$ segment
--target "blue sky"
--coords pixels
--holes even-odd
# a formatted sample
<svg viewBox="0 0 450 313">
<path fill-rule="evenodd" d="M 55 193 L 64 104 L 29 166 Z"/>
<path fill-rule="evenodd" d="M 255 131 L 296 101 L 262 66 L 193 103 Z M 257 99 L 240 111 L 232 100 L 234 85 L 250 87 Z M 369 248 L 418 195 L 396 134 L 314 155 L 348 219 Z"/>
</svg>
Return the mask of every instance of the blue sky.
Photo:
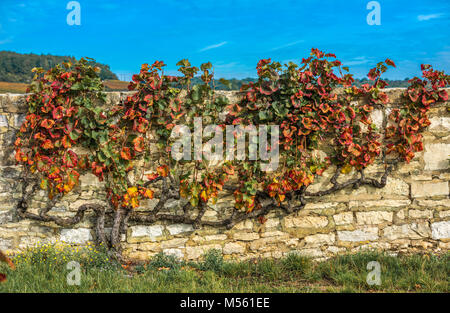
<svg viewBox="0 0 450 313">
<path fill-rule="evenodd" d="M 138 72 L 141 64 L 161 60 L 168 64 L 168 71 L 175 73 L 177 60 L 187 58 L 195 65 L 209 61 L 215 65 L 216 77 L 256 77 L 256 64 L 260 58 L 270 58 L 281 62 L 298 61 L 308 56 L 311 47 L 334 53 L 358 77 L 364 77 L 373 65 L 389 56 L 397 65 L 397 69 L 390 70 L 385 77 L 397 79 L 419 75 L 420 63 L 429 63 L 440 69 L 450 72 L 450 0 L 379 0 L 381 8 L 381 25 L 367 25 L 366 18 L 370 11 L 366 7 L 369 0 L 290 0 L 148 0 L 144 1 L 100 0 L 79 0 L 81 7 L 81 26 L 69 26 L 66 21 L 68 1 L 54 0 L 0 0 L 0 49 L 26 53 L 72 55 L 76 57 L 89 56 L 100 62 L 109 64 L 114 72 L 121 74 L 123 78 L 128 78 L 128 74 Z"/>
</svg>

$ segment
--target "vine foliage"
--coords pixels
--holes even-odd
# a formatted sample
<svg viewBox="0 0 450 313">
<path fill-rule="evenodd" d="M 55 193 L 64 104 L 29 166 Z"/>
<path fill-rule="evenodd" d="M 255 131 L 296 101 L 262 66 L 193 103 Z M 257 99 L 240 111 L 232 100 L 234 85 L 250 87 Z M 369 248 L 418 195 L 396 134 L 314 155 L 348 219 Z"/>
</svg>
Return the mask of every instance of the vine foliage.
<svg viewBox="0 0 450 313">
<path fill-rule="evenodd" d="M 387 177 L 398 162 L 410 162 L 416 152 L 423 150 L 421 133 L 430 123 L 426 114 L 433 104 L 448 100 L 447 92 L 441 89 L 450 83 L 450 76 L 427 65 L 422 65 L 423 77 L 410 79 L 410 85 L 404 92 L 401 105 L 390 112 L 386 124 L 380 129 L 373 123 L 372 114 L 376 108 L 384 112 L 389 99 L 383 89 L 388 85 L 380 76 L 395 63 L 387 58 L 367 73 L 372 83 L 356 87 L 348 69 L 332 54 L 312 49 L 311 54 L 298 65 L 291 62 L 283 65 L 270 59 L 260 60 L 257 66 L 258 81 L 242 87 L 239 100 L 229 103 L 228 99 L 214 90 L 214 72 L 211 62 L 201 64 L 200 68 L 192 66 L 188 60 L 178 61 L 180 76 L 165 75 L 162 61 L 143 65 L 139 74 L 134 75 L 129 85 L 130 94 L 115 105 L 108 105 L 98 70 L 86 59 L 59 65 L 46 72 L 37 68 L 27 96 L 28 112 L 15 141 L 15 161 L 23 166 L 22 185 L 23 196 L 17 207 L 20 216 L 63 226 L 73 225 L 82 221 L 86 209 L 96 212 L 96 240 L 108 245 L 120 254 L 120 234 L 125 231 L 129 223 L 149 223 L 164 221 L 232 228 L 236 223 L 249 218 L 259 218 L 262 223 L 269 210 L 281 209 L 289 213 L 300 210 L 310 198 L 323 196 L 345 188 L 366 185 L 381 188 L 385 186 Z M 214 124 L 217 130 L 223 130 L 228 125 L 262 126 L 279 125 L 279 167 L 273 172 L 263 171 L 262 162 L 243 160 L 209 161 L 202 157 L 178 161 L 171 157 L 174 127 L 182 125 L 192 132 L 199 117 L 204 124 Z M 74 216 L 65 218 L 50 214 L 55 204 L 80 184 L 80 175 L 91 172 L 105 185 L 105 205 L 95 203 L 82 205 Z M 213 221 L 202 219 L 208 207 L 217 201 L 219 194 L 234 194 L 235 205 L 230 215 L 221 220 Z M 39 187 L 47 192 L 49 199 L 47 206 L 34 214 L 29 209 L 32 197 Z M 329 188 L 315 192 L 308 191 L 308 187 L 327 169 L 334 171 Z M 379 178 L 367 178 L 363 171 L 378 159 L 386 168 Z M 181 200 L 182 209 L 169 214 L 164 208 L 172 200 Z M 356 171 L 358 175 L 338 183 L 338 177 Z M 153 198 L 156 204 L 152 209 L 145 209 L 145 202 Z M 191 81 L 198 74 L 203 84 L 192 85 Z M 105 223 L 111 224 L 111 236 L 105 235 Z M 267 144 L 266 153 L 276 148 Z M 235 142 L 240 138 L 235 132 Z"/>
</svg>

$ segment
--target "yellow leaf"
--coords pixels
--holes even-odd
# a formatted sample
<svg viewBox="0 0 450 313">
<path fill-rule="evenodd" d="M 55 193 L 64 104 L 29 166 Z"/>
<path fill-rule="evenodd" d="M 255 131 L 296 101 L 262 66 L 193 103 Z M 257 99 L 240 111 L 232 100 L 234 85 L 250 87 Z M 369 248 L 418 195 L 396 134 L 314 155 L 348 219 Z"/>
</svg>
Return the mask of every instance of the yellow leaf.
<svg viewBox="0 0 450 313">
<path fill-rule="evenodd" d="M 144 192 L 144 196 L 150 199 L 153 199 L 154 193 L 151 189 L 146 189 L 145 194 Z"/>
<path fill-rule="evenodd" d="M 127 194 L 128 194 L 132 197 L 137 194 L 137 187 L 133 186 L 135 187 L 129 187 L 127 190 Z"/>
<path fill-rule="evenodd" d="M 353 167 L 349 164 L 347 164 L 341 169 L 341 173 L 343 174 L 347 174 L 351 172 L 352 168 Z"/>
</svg>

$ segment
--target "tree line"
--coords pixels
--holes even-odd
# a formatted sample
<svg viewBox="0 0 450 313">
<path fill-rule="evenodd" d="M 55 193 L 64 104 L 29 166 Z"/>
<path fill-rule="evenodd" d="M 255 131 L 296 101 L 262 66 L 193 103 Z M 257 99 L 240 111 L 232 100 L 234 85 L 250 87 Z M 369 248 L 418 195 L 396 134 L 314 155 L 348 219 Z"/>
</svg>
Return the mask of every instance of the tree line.
<svg viewBox="0 0 450 313">
<path fill-rule="evenodd" d="M 63 62 L 69 61 L 75 64 L 76 60 L 73 56 L 58 56 L 47 54 L 48 55 L 40 54 L 42 55 L 34 54 L 24 54 L 8 51 L 0 51 L 0 81 L 16 83 L 30 83 L 34 75 L 31 71 L 34 67 L 41 67 L 47 70 Z M 109 65 L 98 63 L 94 61 L 90 61 L 92 65 L 98 66 L 101 70 L 100 77 L 103 80 L 118 80 L 117 76 L 110 69 Z"/>
</svg>

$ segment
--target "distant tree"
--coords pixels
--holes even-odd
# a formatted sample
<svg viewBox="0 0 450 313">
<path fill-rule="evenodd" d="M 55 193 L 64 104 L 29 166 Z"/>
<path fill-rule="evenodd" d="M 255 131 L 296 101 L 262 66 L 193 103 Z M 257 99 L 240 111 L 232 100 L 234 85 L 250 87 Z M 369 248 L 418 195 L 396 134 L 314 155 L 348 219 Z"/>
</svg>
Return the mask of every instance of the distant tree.
<svg viewBox="0 0 450 313">
<path fill-rule="evenodd" d="M 48 55 L 24 54 L 8 51 L 0 51 L 0 81 L 19 83 L 30 83 L 34 74 L 30 71 L 35 67 L 41 67 L 47 70 L 60 63 L 69 61 L 73 63 L 77 60 L 71 56 L 58 56 L 47 54 Z M 90 61 L 90 65 L 98 66 L 101 70 L 100 77 L 103 80 L 115 80 L 119 78 L 111 71 L 109 65 L 107 65 Z"/>
</svg>

